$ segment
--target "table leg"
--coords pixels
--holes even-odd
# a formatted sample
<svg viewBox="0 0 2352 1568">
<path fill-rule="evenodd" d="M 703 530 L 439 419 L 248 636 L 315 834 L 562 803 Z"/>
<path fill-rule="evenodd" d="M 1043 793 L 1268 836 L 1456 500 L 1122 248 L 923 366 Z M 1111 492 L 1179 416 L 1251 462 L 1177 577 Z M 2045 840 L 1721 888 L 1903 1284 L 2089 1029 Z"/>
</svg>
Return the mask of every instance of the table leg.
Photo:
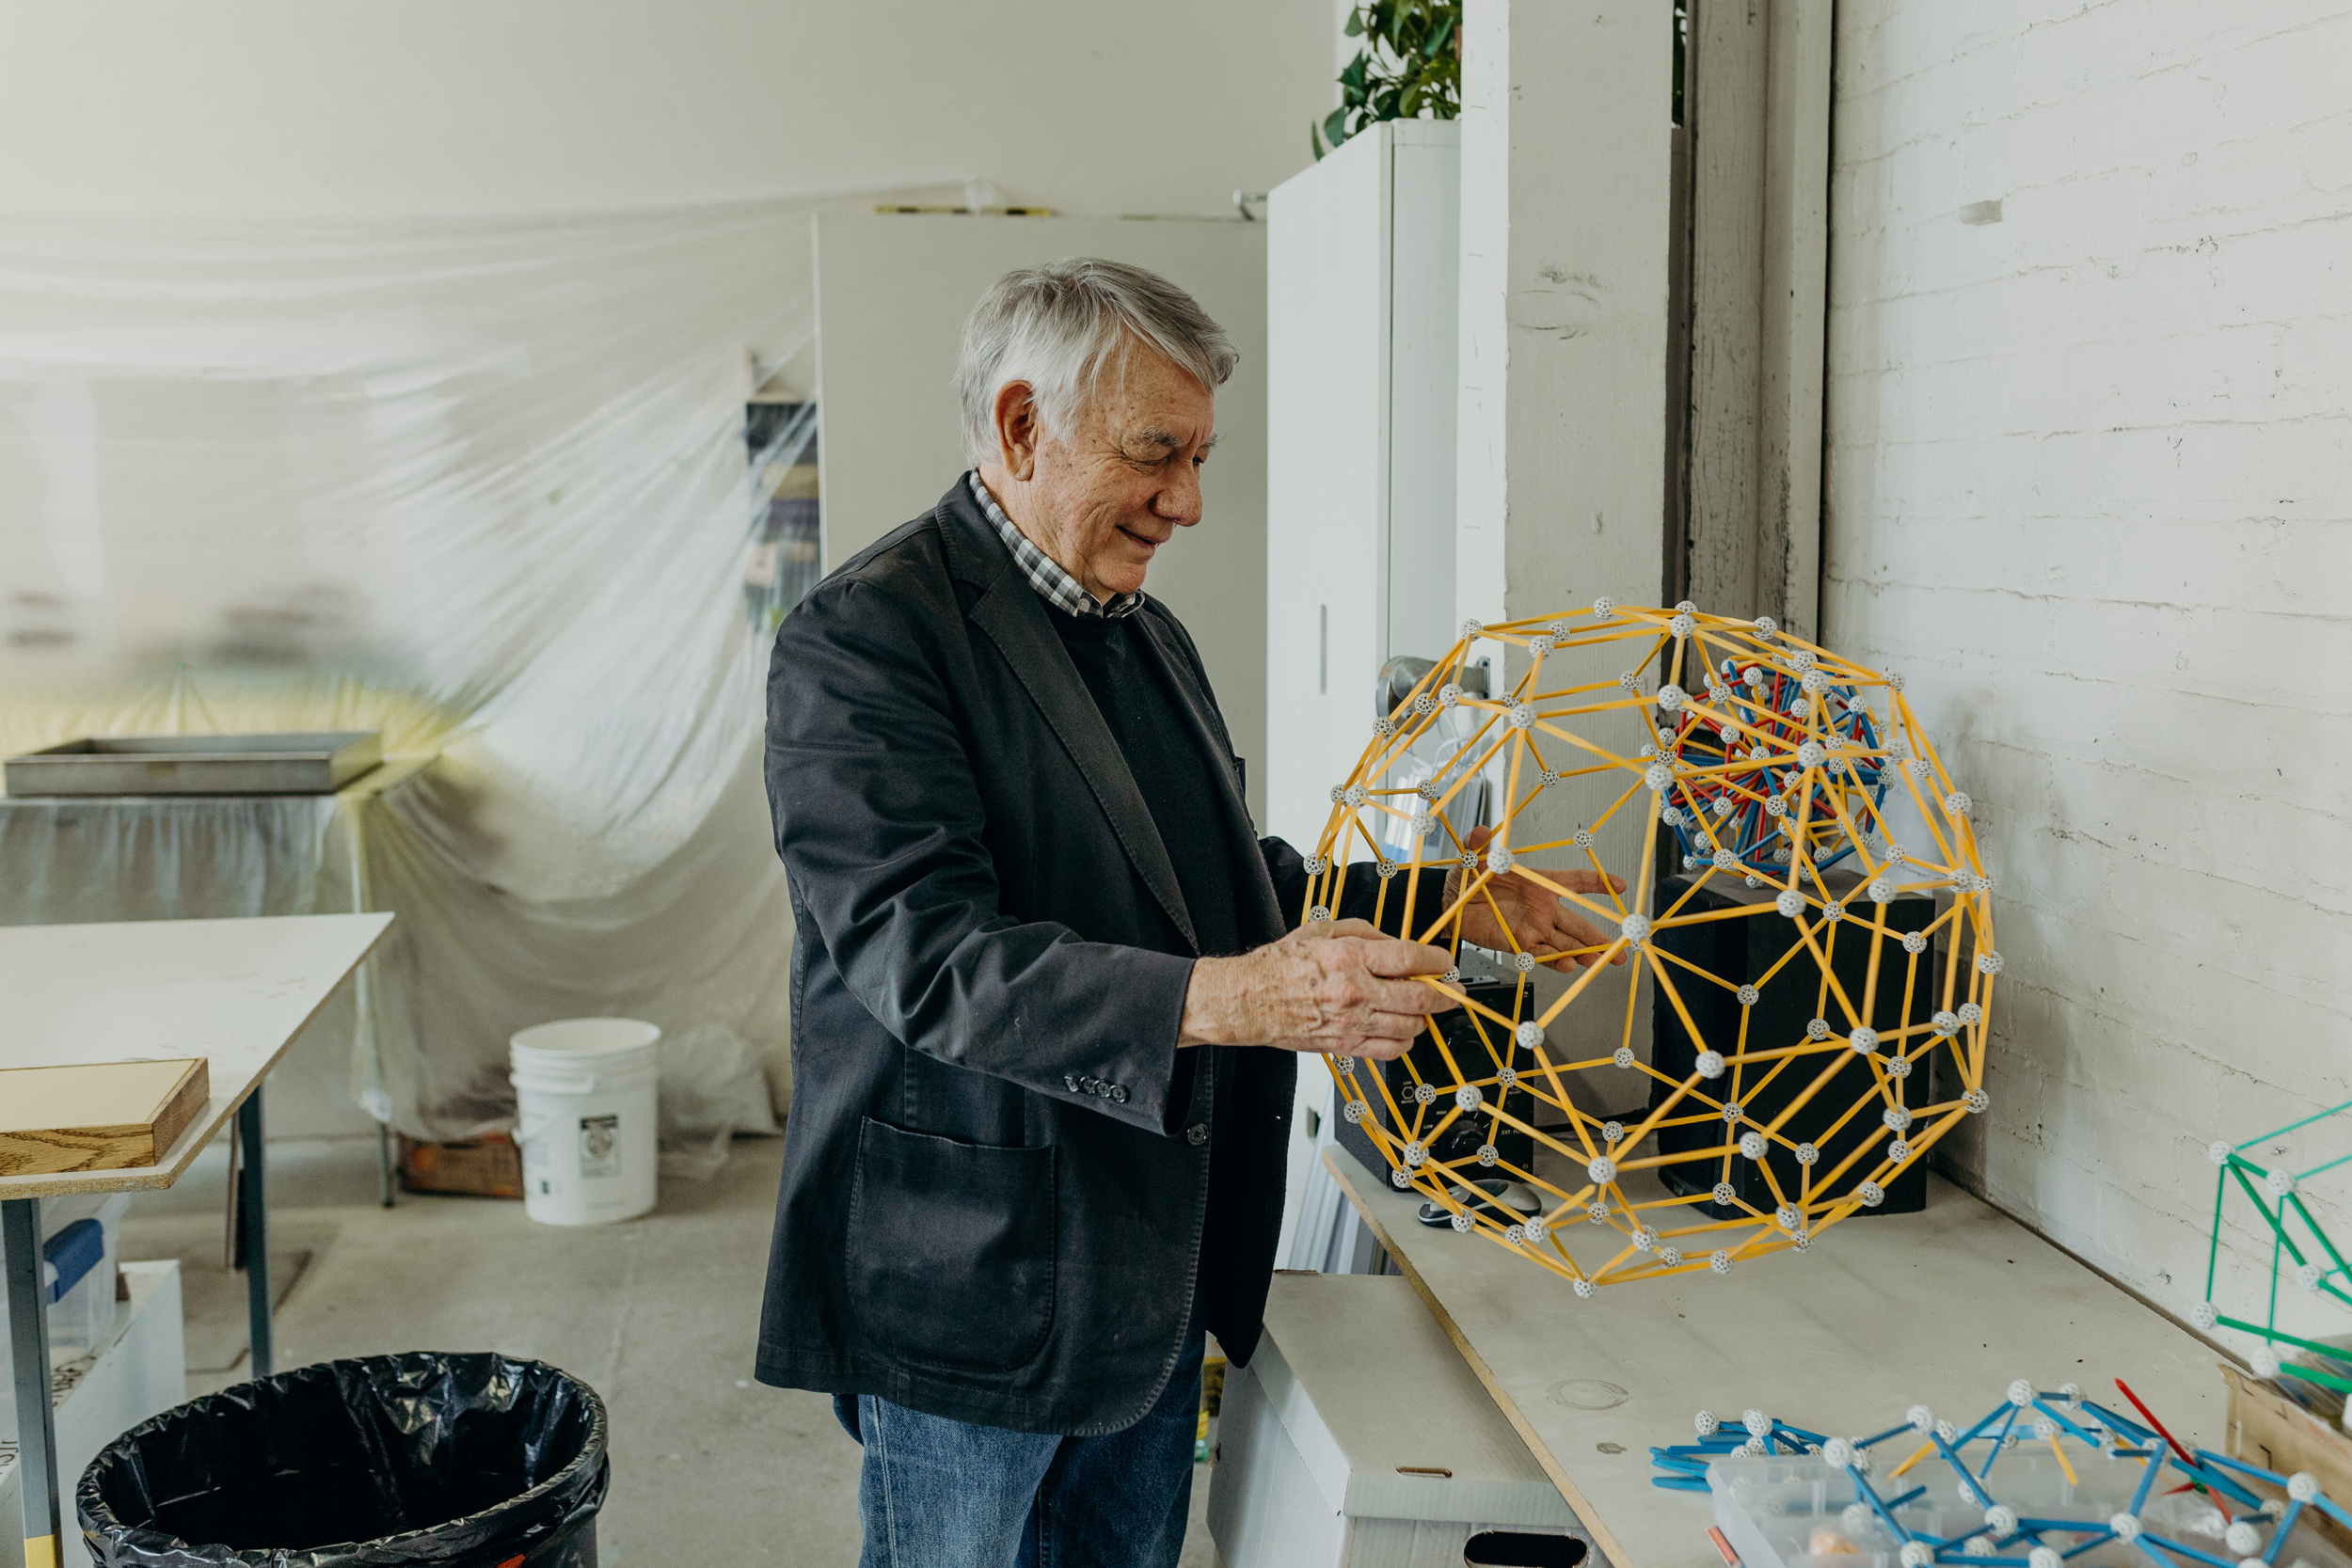
<svg viewBox="0 0 2352 1568">
<path fill-rule="evenodd" d="M 57 1568 L 60 1524 L 57 1464 L 46 1321 L 47 1292 L 43 1286 L 39 1198 L 0 1200 L 0 1258 L 5 1266 L 13 1382 L 19 1427 L 19 1480 L 25 1568 Z"/>
<path fill-rule="evenodd" d="M 237 1111 L 238 1134 L 242 1148 L 241 1211 L 246 1242 L 250 1366 L 255 1379 L 270 1376 L 275 1370 L 262 1116 L 262 1089 L 258 1084 Z"/>
<path fill-rule="evenodd" d="M 389 1122 L 379 1122 L 379 1182 L 381 1206 L 388 1209 L 395 1207 L 392 1135 Z"/>
</svg>

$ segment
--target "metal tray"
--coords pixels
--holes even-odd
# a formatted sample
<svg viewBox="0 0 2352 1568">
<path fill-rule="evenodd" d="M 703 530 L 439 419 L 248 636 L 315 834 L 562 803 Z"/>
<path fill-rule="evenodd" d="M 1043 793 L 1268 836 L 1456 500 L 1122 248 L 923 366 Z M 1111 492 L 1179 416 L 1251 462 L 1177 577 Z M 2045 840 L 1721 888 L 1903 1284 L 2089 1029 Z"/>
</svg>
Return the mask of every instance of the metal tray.
<svg viewBox="0 0 2352 1568">
<path fill-rule="evenodd" d="M 377 766 L 382 760 L 380 731 L 229 735 L 89 737 L 8 758 L 0 767 L 8 797 L 328 794 Z"/>
</svg>

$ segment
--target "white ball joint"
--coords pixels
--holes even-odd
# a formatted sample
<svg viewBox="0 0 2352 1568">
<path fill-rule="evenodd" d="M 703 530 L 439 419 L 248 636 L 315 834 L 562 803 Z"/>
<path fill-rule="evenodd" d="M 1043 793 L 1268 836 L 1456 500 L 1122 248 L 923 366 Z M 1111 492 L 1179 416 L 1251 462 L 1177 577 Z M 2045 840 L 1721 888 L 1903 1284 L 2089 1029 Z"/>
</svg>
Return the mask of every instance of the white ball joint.
<svg viewBox="0 0 2352 1568">
<path fill-rule="evenodd" d="M 1509 722 L 1513 728 L 1522 731 L 1531 729 L 1536 721 L 1536 713 L 1533 704 L 1521 702 L 1513 705 L 1509 713 Z"/>
<path fill-rule="evenodd" d="M 1901 944 L 1905 953 L 1914 956 L 1924 953 L 1929 945 L 1927 937 L 1923 933 L 1916 931 L 1905 932 L 1901 940 Z"/>
<path fill-rule="evenodd" d="M 2297 1472 L 2290 1476 L 2287 1484 L 2288 1493 L 2291 1499 L 2296 1502 L 2310 1504 L 2319 1499 L 2321 1493 L 2316 1478 L 2308 1472 Z"/>
<path fill-rule="evenodd" d="M 1693 1425 L 1696 1435 L 1702 1439 L 1715 1434 L 1721 1424 L 1719 1419 L 1710 1410 L 1699 1409 L 1693 1419 Z"/>
<path fill-rule="evenodd" d="M 2027 1554 L 2028 1568 L 2061 1568 L 2062 1560 L 2058 1551 L 2048 1546 L 2035 1546 Z"/>
<path fill-rule="evenodd" d="M 1460 635 L 1465 640 L 1474 639 L 1481 635 L 1485 629 L 1484 623 L 1474 618 L 1469 618 L 1460 623 Z"/>
<path fill-rule="evenodd" d="M 1507 847 L 1490 846 L 1486 854 L 1486 867 L 1490 873 L 1497 876 L 1509 875 L 1515 864 L 1515 857 Z"/>
<path fill-rule="evenodd" d="M 2136 1516 L 2127 1512 L 2119 1512 L 2109 1517 L 2106 1526 L 2117 1539 L 2127 1543 L 2136 1540 L 2140 1531 L 2140 1524 Z"/>
<path fill-rule="evenodd" d="M 1579 1299 L 1590 1299 L 1596 1292 L 1597 1287 L 1592 1279 L 1579 1276 L 1572 1283 L 1572 1288 Z"/>
<path fill-rule="evenodd" d="M 1711 1272 L 1720 1276 L 1728 1275 L 1732 1266 L 1732 1258 L 1727 1250 L 1718 1249 L 1710 1254 L 1708 1265 Z"/>
<path fill-rule="evenodd" d="M 1760 992 L 1756 987 L 1751 984 L 1742 984 L 1736 993 L 1737 999 L 1742 1006 L 1755 1006 L 1760 1000 Z"/>
<path fill-rule="evenodd" d="M 1825 1040 L 1829 1038 L 1832 1032 L 1826 1019 L 1817 1018 L 1808 1021 L 1805 1029 L 1808 1038 L 1816 1040 Z"/>
<path fill-rule="evenodd" d="M 1741 1155 L 1751 1161 L 1762 1161 L 1767 1150 L 1766 1140 L 1762 1134 L 1755 1132 L 1750 1132 L 1741 1135 L 1738 1146 Z"/>
<path fill-rule="evenodd" d="M 1883 1110 L 1882 1116 L 1883 1124 L 1890 1131 L 1899 1133 L 1906 1132 L 1913 1123 L 1913 1114 L 1907 1107 L 1892 1106 Z"/>
<path fill-rule="evenodd" d="M 1866 1180 L 1856 1188 L 1855 1195 L 1865 1208 L 1877 1208 L 1884 1202 L 1885 1195 L 1883 1189 L 1874 1182 Z"/>
<path fill-rule="evenodd" d="M 1687 691 L 1677 684 L 1668 683 L 1661 686 L 1656 695 L 1656 703 L 1659 707 L 1670 713 L 1677 711 L 1690 700 Z"/>
<path fill-rule="evenodd" d="M 1458 1233 L 1469 1233 L 1474 1227 L 1474 1222 L 1470 1214 L 1466 1212 L 1457 1212 L 1451 1218 L 1452 1227 Z"/>
<path fill-rule="evenodd" d="M 1818 742 L 1807 740 L 1799 746 L 1795 759 L 1800 768 L 1809 769 L 1820 768 L 1827 758 L 1827 751 Z"/>
<path fill-rule="evenodd" d="M 1635 1053 L 1629 1047 L 1621 1046 L 1613 1054 L 1612 1059 L 1613 1065 L 1620 1069 L 1631 1069 L 1636 1063 Z"/>
<path fill-rule="evenodd" d="M 1721 1053 L 1711 1049 L 1699 1053 L 1694 1062 L 1694 1069 L 1701 1078 L 1711 1080 L 1721 1077 L 1725 1069 L 1725 1059 Z"/>
<path fill-rule="evenodd" d="M 1614 1180 L 1616 1174 L 1616 1164 L 1610 1159 L 1602 1155 L 1592 1160 L 1585 1168 L 1588 1179 L 1597 1185 L 1606 1185 Z"/>
<path fill-rule="evenodd" d="M 1593 601 L 1592 611 L 1597 617 L 1604 620 L 1613 617 L 1617 607 L 1614 600 L 1603 594 Z"/>
<path fill-rule="evenodd" d="M 2261 1532 L 2252 1525 L 2244 1521 L 2231 1523 L 2224 1533 L 2224 1544 L 2229 1549 L 2242 1557 L 2251 1556 L 2257 1552 L 2262 1543 Z"/>
<path fill-rule="evenodd" d="M 2265 1192 L 2275 1199 L 2282 1199 L 2296 1192 L 2296 1180 L 2291 1173 L 2280 1169 L 2274 1169 L 2265 1176 L 2263 1184 Z"/>
<path fill-rule="evenodd" d="M 1519 1048 L 1533 1051 L 1544 1045 L 1545 1033 L 1542 1025 L 1531 1020 L 1523 1022 L 1517 1026 L 1514 1032 L 1514 1039 Z"/>
<path fill-rule="evenodd" d="M 1965 1111 L 1971 1115 L 1983 1114 L 1989 1107 L 1989 1097 L 1984 1091 L 1971 1089 L 1963 1095 L 1963 1103 Z"/>
<path fill-rule="evenodd" d="M 1910 1541 L 1903 1544 L 1899 1554 L 1899 1560 L 1902 1568 L 1930 1568 L 1933 1560 L 1933 1550 L 1925 1544 L 1917 1541 Z"/>
<path fill-rule="evenodd" d="M 1832 1436 L 1821 1447 L 1821 1457 L 1830 1467 L 1843 1470 L 1851 1464 L 1855 1451 L 1849 1440 L 1843 1437 Z"/>
<path fill-rule="evenodd" d="M 1672 785 L 1672 772 L 1663 763 L 1653 763 L 1644 773 L 1643 783 L 1650 791 L 1661 793 L 1666 791 Z"/>
<path fill-rule="evenodd" d="M 1807 1142 L 1799 1144 L 1795 1150 L 1795 1157 L 1800 1164 L 1809 1167 L 1818 1164 L 1820 1156 L 1817 1146 Z"/>
<path fill-rule="evenodd" d="M 1639 946 L 1650 936 L 1653 928 L 1651 920 L 1645 915 L 1636 912 L 1626 916 L 1620 927 L 1622 936 L 1629 943 Z"/>
<path fill-rule="evenodd" d="M 1973 810 L 1973 801 L 1965 792 L 1954 791 L 1947 795 L 1943 803 L 1947 814 L 1956 817 L 1967 817 Z"/>
<path fill-rule="evenodd" d="M 1438 696 L 1440 706 L 1449 710 L 1457 708 L 1463 699 L 1463 689 L 1457 684 L 1450 683 L 1440 688 Z"/>
<path fill-rule="evenodd" d="M 2233 1146 L 2225 1141 L 2217 1140 L 2208 1145 L 2206 1152 L 2211 1162 L 2218 1167 L 2227 1166 L 2234 1150 Z"/>
<path fill-rule="evenodd" d="M 1785 890 L 1776 895 L 1774 905 L 1777 911 L 1786 918 L 1795 919 L 1803 912 L 1805 901 L 1803 895 L 1793 890 Z"/>
<path fill-rule="evenodd" d="M 1637 1252 L 1646 1254 L 1655 1250 L 1659 1243 L 1659 1233 L 1646 1224 L 1636 1227 L 1631 1238 L 1632 1245 Z"/>
<path fill-rule="evenodd" d="M 1455 1103 L 1460 1110 L 1466 1113 L 1476 1113 L 1484 1103 L 1481 1092 L 1476 1086 L 1465 1085 L 1455 1091 Z"/>
<path fill-rule="evenodd" d="M 1366 790 L 1360 785 L 1350 784 L 1343 789 L 1341 796 L 1341 802 L 1350 809 L 1359 809 L 1364 805 L 1368 798 Z"/>
<path fill-rule="evenodd" d="M 1991 950 L 1979 950 L 1976 956 L 1975 966 L 1979 973 L 1988 976 L 1999 975 L 2005 966 L 2005 961 L 1997 952 Z"/>
<path fill-rule="evenodd" d="M 1995 1505 L 1987 1509 L 1983 1515 L 1983 1524 L 1999 1538 L 2005 1538 L 2015 1533 L 2017 1528 L 2017 1517 L 2014 1511 L 2003 1505 Z"/>
<path fill-rule="evenodd" d="M 2190 1316 L 2192 1323 L 2201 1330 L 2210 1332 L 2217 1326 L 2218 1313 L 2217 1307 L 2211 1301 L 2201 1301 L 2192 1307 Z"/>
<path fill-rule="evenodd" d="M 1817 669 L 1804 671 L 1800 681 L 1801 688 L 1807 695 L 1818 695 L 1827 689 L 1828 684 L 1828 675 Z"/>
</svg>

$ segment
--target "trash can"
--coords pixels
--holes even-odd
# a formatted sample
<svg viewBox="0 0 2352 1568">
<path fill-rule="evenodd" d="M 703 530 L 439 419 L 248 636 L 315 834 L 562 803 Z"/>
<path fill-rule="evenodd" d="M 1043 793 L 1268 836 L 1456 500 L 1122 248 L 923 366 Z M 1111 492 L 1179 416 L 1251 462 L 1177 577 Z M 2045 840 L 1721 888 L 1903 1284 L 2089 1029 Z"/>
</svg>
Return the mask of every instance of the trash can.
<svg viewBox="0 0 2352 1568">
<path fill-rule="evenodd" d="M 323 1363 L 231 1387 L 178 1407 L 134 1428 L 103 1451 L 83 1474 L 75 1499 L 92 1561 L 115 1568 L 595 1568 L 595 1521 L 608 1487 L 607 1417 L 598 1396 L 583 1383 L 547 1364 L 485 1354 L 414 1353 Z"/>
</svg>

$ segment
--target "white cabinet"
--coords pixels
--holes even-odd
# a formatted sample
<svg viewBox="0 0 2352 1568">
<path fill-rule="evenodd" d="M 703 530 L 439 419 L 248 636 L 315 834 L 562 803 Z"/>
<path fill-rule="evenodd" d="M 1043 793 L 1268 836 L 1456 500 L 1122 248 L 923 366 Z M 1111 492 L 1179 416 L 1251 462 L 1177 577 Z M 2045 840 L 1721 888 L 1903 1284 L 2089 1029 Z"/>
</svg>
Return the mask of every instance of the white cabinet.
<svg viewBox="0 0 2352 1568">
<path fill-rule="evenodd" d="M 1437 657 L 1454 641 L 1454 531 L 1459 134 L 1454 122 L 1396 121 L 1363 132 L 1269 195 L 1267 212 L 1266 831 L 1311 853 L 1330 808 L 1329 792 L 1372 736 L 1378 669 L 1391 656 Z M 1327 1070 L 1311 1056 L 1301 1063 L 1280 1252 L 1286 1263 L 1307 1198 L 1318 1143 L 1329 1141 L 1332 1103 Z M 1300 1253 L 1321 1258 L 1337 1243 L 1317 1230 Z"/>
<path fill-rule="evenodd" d="M 1436 656 L 1454 641 L 1454 594 L 1459 143 L 1454 122 L 1394 121 L 1367 130 L 1270 194 L 1267 211 L 1267 828 L 1309 850 L 1329 809 L 1328 791 L 1372 735 L 1375 681 L 1381 662 L 1394 655 Z"/>
</svg>

